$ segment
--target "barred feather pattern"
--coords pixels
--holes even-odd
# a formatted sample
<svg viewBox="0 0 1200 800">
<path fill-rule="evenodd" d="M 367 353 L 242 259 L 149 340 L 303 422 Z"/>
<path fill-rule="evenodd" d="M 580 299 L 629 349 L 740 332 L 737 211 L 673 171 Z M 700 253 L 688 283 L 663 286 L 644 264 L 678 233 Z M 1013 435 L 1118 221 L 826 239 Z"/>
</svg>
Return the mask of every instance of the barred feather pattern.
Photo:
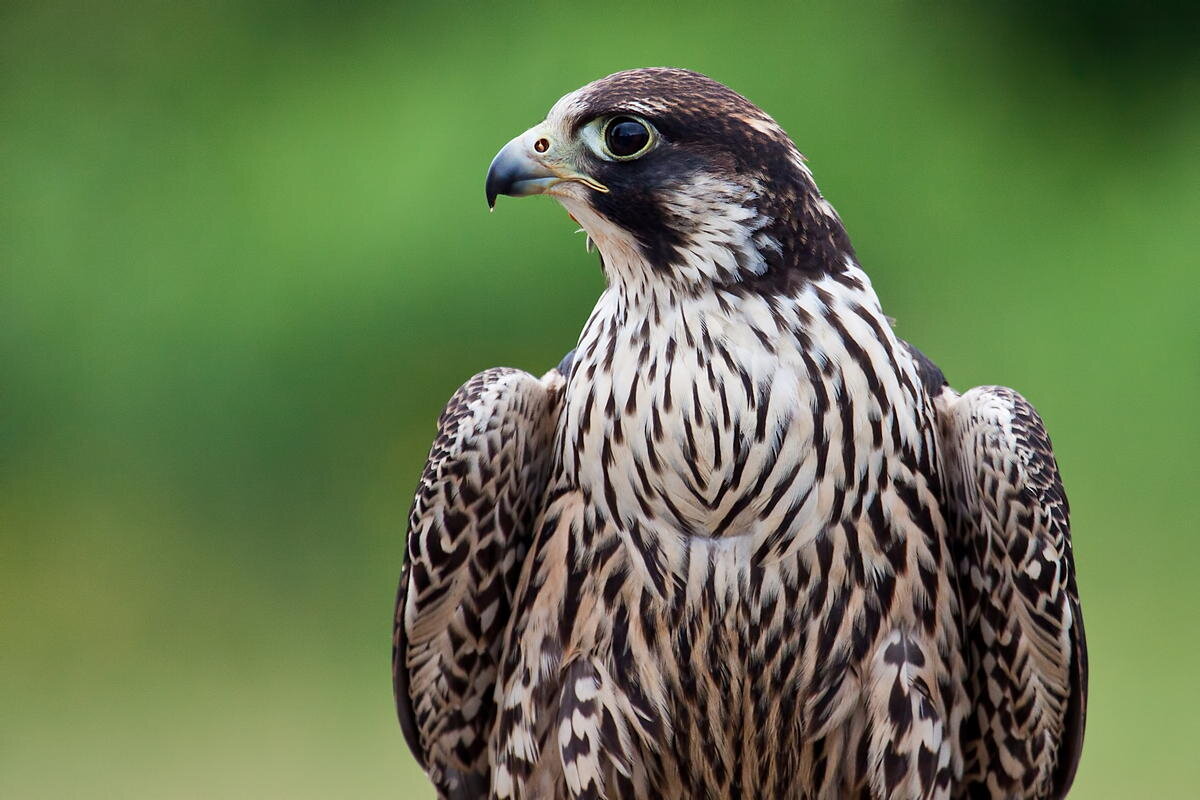
<svg viewBox="0 0 1200 800">
<path fill-rule="evenodd" d="M 398 712 L 409 745 L 444 798 L 478 798 L 485 794 L 490 781 L 486 744 L 495 717 L 492 696 L 512 597 L 551 460 L 550 445 L 564 380 L 555 370 L 540 380 L 518 370 L 500 368 L 483 371 L 458 390 L 446 407 L 410 515 L 406 555 L 396 608 L 393 648 L 393 673 Z"/>
<path fill-rule="evenodd" d="M 965 728 L 966 789 L 987 797 L 1064 797 L 1073 777 L 1082 745 L 1087 689 L 1087 657 L 1069 530 L 1069 509 L 1048 435 L 1037 412 L 1020 394 L 1002 386 L 974 388 L 960 396 L 947 387 L 936 400 L 947 476 L 950 517 L 954 529 L 966 637 L 971 715 Z"/>
</svg>

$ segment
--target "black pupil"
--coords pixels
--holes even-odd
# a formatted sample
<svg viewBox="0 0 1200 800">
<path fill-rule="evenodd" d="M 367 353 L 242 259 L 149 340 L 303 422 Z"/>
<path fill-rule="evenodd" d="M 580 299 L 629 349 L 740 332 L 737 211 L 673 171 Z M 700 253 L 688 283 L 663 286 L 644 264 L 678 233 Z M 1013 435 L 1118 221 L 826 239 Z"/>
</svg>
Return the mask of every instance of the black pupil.
<svg viewBox="0 0 1200 800">
<path fill-rule="evenodd" d="M 621 157 L 631 156 L 639 152 L 648 144 L 651 135 L 644 124 L 633 119 L 621 117 L 614 120 L 610 123 L 606 131 L 606 144 L 609 150 L 614 156 Z"/>
</svg>

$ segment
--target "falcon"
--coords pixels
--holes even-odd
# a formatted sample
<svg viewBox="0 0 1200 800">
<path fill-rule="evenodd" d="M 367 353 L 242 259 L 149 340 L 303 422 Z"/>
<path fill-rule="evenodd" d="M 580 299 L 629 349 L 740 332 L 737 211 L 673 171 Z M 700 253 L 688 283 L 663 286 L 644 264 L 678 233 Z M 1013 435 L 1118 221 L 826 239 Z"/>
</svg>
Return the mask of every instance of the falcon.
<svg viewBox="0 0 1200 800">
<path fill-rule="evenodd" d="M 541 123 L 512 140 L 496 156 L 487 175 L 486 196 L 548 194 L 559 201 L 598 249 L 606 285 L 571 354 L 541 378 L 515 369 L 490 369 L 470 379 L 446 405 L 413 505 L 395 615 L 393 673 L 400 724 L 411 750 L 442 798 L 1052 798 L 1066 795 L 1080 759 L 1086 706 L 1086 653 L 1064 491 L 1048 435 L 1034 407 L 1012 389 L 986 385 L 958 394 L 929 359 L 896 336 L 833 208 L 820 194 L 801 153 L 776 122 L 744 97 L 693 71 L 659 68 L 618 72 L 562 97 Z"/>
</svg>

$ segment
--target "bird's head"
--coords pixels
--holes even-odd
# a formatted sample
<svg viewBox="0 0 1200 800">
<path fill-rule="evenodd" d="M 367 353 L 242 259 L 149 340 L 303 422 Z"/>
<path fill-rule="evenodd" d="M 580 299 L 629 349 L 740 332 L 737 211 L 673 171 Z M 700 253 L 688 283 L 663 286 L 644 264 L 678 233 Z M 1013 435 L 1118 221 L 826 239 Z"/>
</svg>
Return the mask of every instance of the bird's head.
<svg viewBox="0 0 1200 800">
<path fill-rule="evenodd" d="M 543 122 L 510 141 L 494 158 L 485 184 L 489 207 L 499 195 L 549 194 L 558 199 L 598 246 L 611 279 L 622 281 L 665 281 L 693 291 L 714 285 L 760 291 L 783 290 L 796 281 L 842 270 L 854 256 L 840 219 L 819 193 L 797 147 L 773 119 L 741 95 L 703 75 L 682 69 L 654 68 L 618 72 L 560 98 Z"/>
</svg>

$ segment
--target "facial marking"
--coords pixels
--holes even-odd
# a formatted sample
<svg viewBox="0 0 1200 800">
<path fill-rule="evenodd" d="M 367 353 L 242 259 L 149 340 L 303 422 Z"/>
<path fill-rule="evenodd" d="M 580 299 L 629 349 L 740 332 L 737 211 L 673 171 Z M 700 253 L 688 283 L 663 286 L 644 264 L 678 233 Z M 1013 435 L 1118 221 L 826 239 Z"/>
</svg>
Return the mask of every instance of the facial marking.
<svg viewBox="0 0 1200 800">
<path fill-rule="evenodd" d="M 744 97 L 706 77 L 685 70 L 647 69 L 616 73 L 566 95 L 553 106 L 543 126 L 552 140 L 567 143 L 576 168 L 610 190 L 603 194 L 565 183 L 548 192 L 561 200 L 600 249 L 611 280 L 621 281 L 620 265 L 628 264 L 631 247 L 641 259 L 634 271 L 697 291 L 711 285 L 769 287 L 842 270 L 852 249 L 835 212 L 818 191 L 802 155 L 778 124 Z M 602 145 L 604 125 L 620 115 L 646 121 L 656 136 L 653 145 L 625 160 L 613 157 Z"/>
</svg>

